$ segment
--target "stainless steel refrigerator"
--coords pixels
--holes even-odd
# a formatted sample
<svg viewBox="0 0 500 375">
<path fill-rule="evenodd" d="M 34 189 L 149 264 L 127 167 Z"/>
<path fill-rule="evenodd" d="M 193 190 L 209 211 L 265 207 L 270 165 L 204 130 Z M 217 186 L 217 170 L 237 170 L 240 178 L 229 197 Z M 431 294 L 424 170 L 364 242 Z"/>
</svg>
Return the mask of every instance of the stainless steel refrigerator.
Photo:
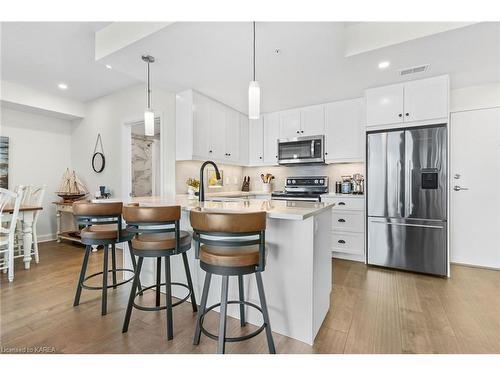
<svg viewBox="0 0 500 375">
<path fill-rule="evenodd" d="M 448 269 L 447 244 L 447 131 L 444 125 L 393 131 L 371 132 L 367 133 L 367 256 L 368 264 L 438 275 L 446 276 Z"/>
</svg>

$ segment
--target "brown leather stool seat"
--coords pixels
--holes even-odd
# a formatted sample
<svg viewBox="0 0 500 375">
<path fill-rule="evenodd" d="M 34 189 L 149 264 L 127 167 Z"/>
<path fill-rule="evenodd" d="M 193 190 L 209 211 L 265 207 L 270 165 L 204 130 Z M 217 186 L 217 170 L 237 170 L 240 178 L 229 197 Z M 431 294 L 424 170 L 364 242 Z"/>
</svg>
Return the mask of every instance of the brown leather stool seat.
<svg viewBox="0 0 500 375">
<path fill-rule="evenodd" d="M 80 234 L 82 244 L 86 245 L 86 248 L 73 305 L 78 306 L 80 302 L 80 298 L 82 289 L 98 290 L 102 290 L 102 298 L 101 315 L 107 314 L 107 289 L 111 287 L 114 289 L 121 285 L 130 281 L 135 277 L 131 277 L 122 281 L 118 281 L 117 276 L 117 272 L 124 272 L 124 276 L 127 274 L 135 274 L 136 267 L 135 263 L 135 259 L 131 251 L 130 252 L 133 269 L 118 268 L 116 260 L 116 244 L 122 242 L 129 241 L 134 234 L 122 229 L 122 210 L 123 206 L 122 202 L 106 202 L 94 203 L 86 201 L 78 201 L 73 204 L 73 212 L 79 223 L 85 225 Z M 99 246 L 103 246 L 103 271 L 85 277 L 92 246 Z M 102 275 L 102 287 L 92 286 L 85 284 L 88 279 Z M 108 252 L 110 247 L 112 264 L 111 269 L 108 269 Z M 111 285 L 108 284 L 108 273 L 111 272 L 113 281 Z"/>
<path fill-rule="evenodd" d="M 190 212 L 190 221 L 194 232 L 193 236 L 196 242 L 196 256 L 200 261 L 200 267 L 206 272 L 201 302 L 196 324 L 193 344 L 198 345 L 200 341 L 201 332 L 210 338 L 218 341 L 218 353 L 225 353 L 225 342 L 236 342 L 250 339 L 265 330 L 270 354 L 276 352 L 272 335 L 261 273 L 265 270 L 266 252 L 265 236 L 266 222 L 266 213 L 262 211 L 242 213 L 215 211 L 206 211 L 201 208 L 193 208 Z M 242 336 L 234 337 L 226 337 L 226 322 L 227 308 L 229 304 L 238 304 L 240 309 L 240 326 L 246 326 L 245 311 L 246 306 L 256 309 L 262 313 L 264 322 L 262 326 L 252 332 Z M 260 307 L 251 302 L 245 300 L 243 275 L 255 274 L 260 302 Z M 212 275 L 218 275 L 222 276 L 220 303 L 207 307 L 207 303 Z M 206 330 L 203 326 L 204 316 L 210 311 L 220 306 L 219 321 L 219 329 L 217 335 Z M 228 300 L 229 277 L 238 277 L 239 300 Z"/>
<path fill-rule="evenodd" d="M 86 228 L 82 229 L 80 233 L 82 240 L 111 240 L 120 238 L 124 238 L 124 241 L 133 235 L 126 231 L 127 230 L 122 230 L 120 236 L 117 235 L 118 228 L 117 224 L 103 224 L 101 225 L 93 225 Z"/>
<path fill-rule="evenodd" d="M 134 250 L 145 250 L 152 251 L 171 250 L 176 248 L 176 240 L 174 231 L 167 233 L 153 233 L 139 234 L 132 239 L 132 245 Z M 180 247 L 190 246 L 192 238 L 191 234 L 186 231 L 180 231 Z"/>
<path fill-rule="evenodd" d="M 259 246 L 255 245 L 236 247 L 225 247 L 219 246 L 201 245 L 199 252 L 199 259 L 206 264 L 222 267 L 236 267 L 257 266 L 259 262 Z"/>
<path fill-rule="evenodd" d="M 127 225 L 127 230 L 136 234 L 128 243 L 133 253 L 138 259 L 136 278 L 133 283 L 122 329 L 123 334 L 128 331 L 132 310 L 134 308 L 145 311 L 153 311 L 166 310 L 167 324 L 167 340 L 173 340 L 173 312 L 172 308 L 190 299 L 193 311 L 198 311 L 186 252 L 191 248 L 192 235 L 188 232 L 180 230 L 181 206 L 161 206 L 157 207 L 147 206 L 140 206 L 136 204 L 131 204 L 123 207 L 123 215 Z M 136 297 L 140 294 L 136 292 L 139 283 L 139 278 L 144 258 L 156 258 L 156 284 L 148 286 L 141 290 L 145 291 L 155 289 L 156 294 L 155 307 L 143 306 L 135 302 Z M 170 257 L 178 255 L 182 257 L 186 276 L 187 284 L 171 281 L 171 262 Z M 174 303 L 172 299 L 172 285 L 183 287 L 188 290 L 188 294 Z M 166 295 L 166 304 L 160 307 L 160 289 L 163 285 L 165 287 Z M 164 259 L 165 271 L 165 282 L 161 282 L 162 259 Z"/>
</svg>

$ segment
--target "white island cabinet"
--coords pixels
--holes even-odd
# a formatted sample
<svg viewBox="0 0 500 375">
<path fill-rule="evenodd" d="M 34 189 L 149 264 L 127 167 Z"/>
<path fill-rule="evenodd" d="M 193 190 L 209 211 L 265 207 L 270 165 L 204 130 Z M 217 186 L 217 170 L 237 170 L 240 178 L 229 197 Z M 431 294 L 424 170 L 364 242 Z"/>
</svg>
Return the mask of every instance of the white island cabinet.
<svg viewBox="0 0 500 375">
<path fill-rule="evenodd" d="M 236 212 L 267 211 L 266 242 L 267 248 L 266 269 L 262 273 L 272 331 L 293 338 L 312 345 L 317 334 L 330 307 L 330 296 L 332 285 L 332 268 L 330 246 L 331 211 L 332 205 L 328 203 L 292 202 L 252 199 L 248 200 L 225 202 L 206 201 L 200 206 L 205 210 Z M 182 206 L 181 229 L 191 230 L 189 219 L 189 210 L 201 205 L 196 201 L 179 196 L 174 200 L 155 197 L 136 198 L 132 200 L 142 205 L 170 205 L 177 204 Z M 194 256 L 194 244 L 188 255 L 197 300 L 199 304 L 205 275 Z M 260 306 L 256 285 L 255 275 L 245 275 L 245 299 Z M 182 283 L 186 282 L 181 256 L 173 256 L 171 260 L 173 281 Z M 144 285 L 154 284 L 155 261 L 149 259 L 144 262 L 141 280 Z M 208 305 L 220 302 L 220 277 L 214 276 L 211 283 Z M 248 323 L 260 326 L 262 322 L 262 315 L 249 307 L 246 311 Z M 238 300 L 237 278 L 230 278 L 229 300 Z M 228 305 L 228 315 L 239 319 L 239 305 Z M 173 286 L 173 296 L 182 298 L 187 292 L 183 289 Z M 124 251 L 124 260 L 125 268 L 131 267 L 128 251 Z"/>
</svg>

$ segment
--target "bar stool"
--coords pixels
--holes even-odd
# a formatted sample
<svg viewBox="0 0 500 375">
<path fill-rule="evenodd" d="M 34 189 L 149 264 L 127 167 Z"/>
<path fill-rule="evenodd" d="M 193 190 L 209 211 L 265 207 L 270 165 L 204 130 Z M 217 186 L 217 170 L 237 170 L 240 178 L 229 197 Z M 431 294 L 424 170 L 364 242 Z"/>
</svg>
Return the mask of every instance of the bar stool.
<svg viewBox="0 0 500 375">
<path fill-rule="evenodd" d="M 82 289 L 95 290 L 102 290 L 102 301 L 101 314 L 106 316 L 107 310 L 107 289 L 111 288 L 115 289 L 119 286 L 133 280 L 133 276 L 123 281 L 117 282 L 116 274 L 120 271 L 134 273 L 136 268 L 135 259 L 132 253 L 131 254 L 133 269 L 116 268 L 116 253 L 115 244 L 131 240 L 134 234 L 122 229 L 122 221 L 121 217 L 123 204 L 120 202 L 102 203 L 76 202 L 73 205 L 74 216 L 79 224 L 84 224 L 85 228 L 81 230 L 81 242 L 86 245 L 85 253 L 82 265 L 73 306 L 79 306 Z M 92 245 L 103 245 L 103 271 L 85 276 L 92 247 Z M 102 274 L 102 287 L 85 285 L 85 281 Z M 112 266 L 111 271 L 108 267 L 108 250 L 111 245 Z M 108 286 L 108 278 L 107 276 L 110 271 L 112 273 L 112 284 Z"/>
<path fill-rule="evenodd" d="M 173 340 L 173 315 L 172 308 L 186 301 L 190 296 L 193 312 L 197 312 L 197 306 L 186 252 L 191 248 L 192 237 L 188 232 L 180 230 L 181 206 L 161 207 L 140 207 L 136 205 L 128 205 L 123 208 L 123 215 L 127 225 L 127 231 L 137 233 L 130 242 L 133 255 L 138 256 L 137 269 L 130 294 L 124 322 L 122 332 L 127 332 L 133 307 L 145 311 L 157 311 L 166 309 L 167 325 L 167 340 Z M 135 299 L 140 294 L 136 291 L 140 283 L 139 279 L 144 258 L 156 258 L 157 262 L 156 284 L 144 287 L 142 291 L 156 288 L 156 307 L 143 306 L 136 303 Z M 180 283 L 171 281 L 171 274 L 170 257 L 178 254 L 182 255 L 187 284 Z M 187 296 L 172 304 L 172 285 L 182 286 L 188 290 Z M 166 302 L 165 306 L 160 306 L 160 286 L 166 286 Z M 165 283 L 161 283 L 161 261 L 164 257 L 165 267 Z"/>
<path fill-rule="evenodd" d="M 190 211 L 190 218 L 195 244 L 195 250 L 196 258 L 200 260 L 200 266 L 206 273 L 200 307 L 198 314 L 193 344 L 198 346 L 202 332 L 210 338 L 218 341 L 218 353 L 223 354 L 225 350 L 225 343 L 242 341 L 254 337 L 265 329 L 270 354 L 276 354 L 269 318 L 261 273 L 265 268 L 265 240 L 266 212 L 238 213 L 204 212 L 200 208 Z M 262 312 L 264 324 L 253 332 L 244 336 L 236 337 L 226 337 L 226 317 L 228 304 L 240 304 L 240 325 L 245 326 L 244 305 L 250 306 Z M 260 302 L 260 307 L 244 300 L 244 294 L 243 275 L 255 273 Z M 222 275 L 221 302 L 206 308 L 212 274 Z M 218 336 L 206 330 L 203 326 L 204 315 L 220 305 L 220 315 Z M 228 301 L 228 290 L 229 276 L 237 276 L 239 287 L 239 301 Z"/>
</svg>

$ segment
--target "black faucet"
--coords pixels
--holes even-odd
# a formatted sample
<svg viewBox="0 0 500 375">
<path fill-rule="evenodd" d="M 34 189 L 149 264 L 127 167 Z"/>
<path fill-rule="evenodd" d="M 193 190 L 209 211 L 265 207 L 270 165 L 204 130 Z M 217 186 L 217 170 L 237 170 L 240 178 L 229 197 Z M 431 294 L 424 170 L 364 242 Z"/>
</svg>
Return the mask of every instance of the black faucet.
<svg viewBox="0 0 500 375">
<path fill-rule="evenodd" d="M 220 180 L 221 178 L 219 170 L 216 164 L 212 161 L 206 161 L 201 165 L 200 170 L 200 183 L 199 198 L 199 202 L 204 202 L 205 200 L 204 187 L 204 169 L 208 164 L 212 165 L 215 169 L 216 176 L 217 180 Z"/>
</svg>

